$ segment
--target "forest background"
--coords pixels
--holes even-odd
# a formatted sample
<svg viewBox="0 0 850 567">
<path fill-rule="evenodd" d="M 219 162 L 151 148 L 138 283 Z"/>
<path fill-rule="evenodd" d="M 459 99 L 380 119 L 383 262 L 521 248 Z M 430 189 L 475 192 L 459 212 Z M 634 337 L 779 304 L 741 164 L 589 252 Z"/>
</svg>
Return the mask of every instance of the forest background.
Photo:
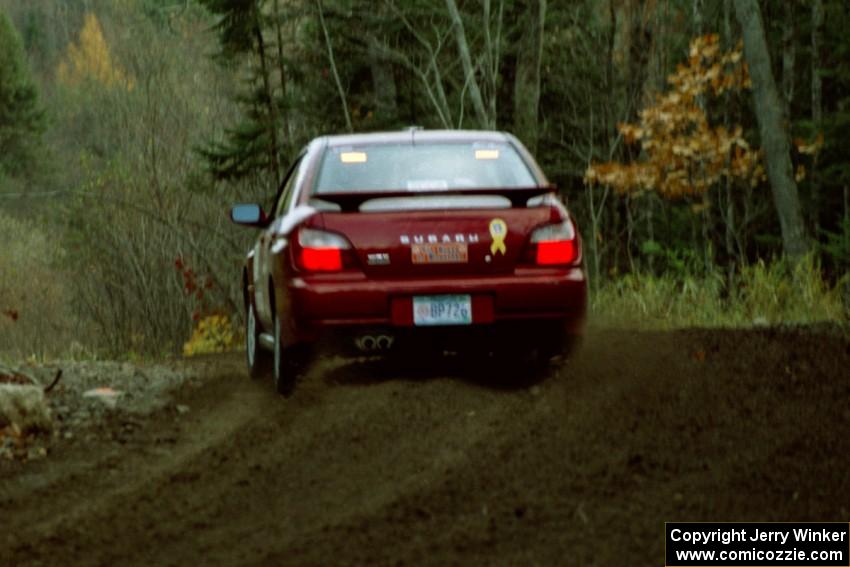
<svg viewBox="0 0 850 567">
<path fill-rule="evenodd" d="M 318 134 L 404 128 L 491 128 L 513 131 L 535 154 L 576 215 L 583 230 L 594 322 L 652 327 L 791 324 L 847 320 L 850 309 L 850 147 L 843 141 L 850 124 L 850 14 L 841 0 L 0 0 L 0 356 L 156 356 L 226 349 L 237 343 L 242 314 L 238 269 L 254 234 L 231 226 L 226 213 L 234 202 L 268 202 L 302 144 Z"/>
</svg>

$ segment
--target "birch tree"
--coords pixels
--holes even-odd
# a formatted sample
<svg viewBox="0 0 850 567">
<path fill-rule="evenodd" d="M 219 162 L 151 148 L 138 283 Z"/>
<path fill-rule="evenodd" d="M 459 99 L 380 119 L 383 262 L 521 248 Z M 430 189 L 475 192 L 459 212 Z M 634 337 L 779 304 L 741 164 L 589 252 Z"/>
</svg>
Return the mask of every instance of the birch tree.
<svg viewBox="0 0 850 567">
<path fill-rule="evenodd" d="M 455 0 L 446 0 L 446 4 L 464 74 L 464 91 L 468 90 L 477 121 L 481 127 L 488 129 L 494 129 L 496 121 L 495 116 L 488 112 L 485 106 L 477 78 L 477 70 L 472 60 L 469 42 L 467 38 L 465 27 Z"/>
</svg>

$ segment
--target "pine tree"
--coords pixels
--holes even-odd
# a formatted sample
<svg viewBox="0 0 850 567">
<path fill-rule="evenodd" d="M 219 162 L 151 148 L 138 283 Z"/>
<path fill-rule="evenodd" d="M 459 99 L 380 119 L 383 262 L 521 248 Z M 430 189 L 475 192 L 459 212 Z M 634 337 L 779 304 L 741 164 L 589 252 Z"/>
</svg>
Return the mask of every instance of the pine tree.
<svg viewBox="0 0 850 567">
<path fill-rule="evenodd" d="M 35 162 L 41 135 L 45 127 L 44 114 L 39 105 L 37 90 L 31 78 L 20 36 L 6 15 L 0 12 L 0 179 L 5 175 L 20 175 L 28 172 Z"/>
<path fill-rule="evenodd" d="M 225 140 L 212 143 L 199 151 L 216 179 L 237 179 L 265 170 L 270 174 L 277 184 L 281 175 L 281 145 L 279 141 L 280 113 L 278 102 L 280 98 L 272 81 L 272 56 L 263 32 L 268 20 L 263 14 L 264 0 L 201 0 L 201 4 L 219 18 L 216 28 L 221 48 L 220 57 L 225 62 L 242 57 L 247 57 L 251 63 L 250 92 L 238 99 L 245 109 L 243 123 L 228 131 Z"/>
</svg>

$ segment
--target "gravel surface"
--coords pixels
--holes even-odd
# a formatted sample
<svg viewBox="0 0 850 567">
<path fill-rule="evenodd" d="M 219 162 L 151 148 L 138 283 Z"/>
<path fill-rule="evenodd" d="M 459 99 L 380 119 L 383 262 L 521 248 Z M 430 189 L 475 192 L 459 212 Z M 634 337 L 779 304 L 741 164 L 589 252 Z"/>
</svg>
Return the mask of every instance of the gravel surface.
<svg viewBox="0 0 850 567">
<path fill-rule="evenodd" d="M 19 369 L 46 387 L 61 368 L 62 375 L 57 385 L 45 395 L 53 421 L 52 431 L 23 436 L 15 434 L 10 428 L 6 431 L 0 430 L 0 459 L 36 460 L 46 457 L 58 444 L 71 442 L 79 437 L 91 439 L 97 436 L 99 430 L 116 421 L 124 422 L 126 430 L 134 428 L 138 418 L 146 416 L 170 404 L 172 394 L 191 377 L 190 367 L 180 361 L 169 365 L 105 361 L 60 361 L 42 366 L 26 366 Z M 7 378 L 3 381 L 25 383 L 19 377 Z"/>
<path fill-rule="evenodd" d="M 398 361 L 322 359 L 303 377 L 291 399 L 276 395 L 269 380 L 249 380 L 240 354 L 190 361 L 170 371 L 187 377 L 163 380 L 173 387 L 150 414 L 128 411 L 146 395 L 132 388 L 147 381 L 161 382 L 145 368 L 109 366 L 100 369 L 54 401 L 68 405 L 69 423 L 75 414 L 105 412 L 99 425 L 81 426 L 75 440 L 54 443 L 47 458 L 26 462 L 0 459 L 0 518 L 13 518 L 13 529 L 0 531 L 0 562 L 4 565 L 187 565 L 202 559 L 205 565 L 599 565 L 663 565 L 665 521 L 845 521 L 850 515 L 850 379 L 850 343 L 844 334 L 770 328 L 744 331 L 721 330 L 668 332 L 591 331 L 579 352 L 543 381 L 518 380 L 520 370 L 423 357 Z M 134 393 L 110 411 L 78 398 L 85 387 L 102 386 L 111 372 L 126 377 L 113 385 Z"/>
</svg>

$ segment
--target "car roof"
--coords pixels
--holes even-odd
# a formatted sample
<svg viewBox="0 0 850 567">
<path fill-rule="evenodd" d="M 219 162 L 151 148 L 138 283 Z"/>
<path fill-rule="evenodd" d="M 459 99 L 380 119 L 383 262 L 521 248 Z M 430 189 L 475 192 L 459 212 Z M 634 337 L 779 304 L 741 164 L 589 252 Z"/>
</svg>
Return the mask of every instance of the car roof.
<svg viewBox="0 0 850 567">
<path fill-rule="evenodd" d="M 477 142 L 502 143 L 511 141 L 509 136 L 502 132 L 483 130 L 428 130 L 412 128 L 407 130 L 384 132 L 350 134 L 326 136 L 324 139 L 329 147 L 339 147 L 381 144 L 402 144 L 431 143 L 470 143 Z"/>
</svg>

